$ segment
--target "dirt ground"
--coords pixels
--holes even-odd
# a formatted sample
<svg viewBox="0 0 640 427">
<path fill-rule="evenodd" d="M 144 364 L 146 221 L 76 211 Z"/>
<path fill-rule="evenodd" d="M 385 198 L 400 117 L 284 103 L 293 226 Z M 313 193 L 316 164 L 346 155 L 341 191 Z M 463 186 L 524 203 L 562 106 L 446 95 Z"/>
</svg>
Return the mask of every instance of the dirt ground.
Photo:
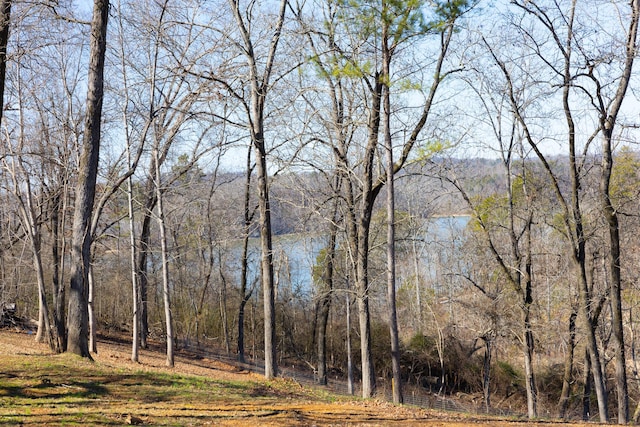
<svg viewBox="0 0 640 427">
<path fill-rule="evenodd" d="M 493 418 L 455 413 L 440 412 L 407 406 L 398 406 L 376 400 L 364 400 L 356 398 L 330 397 L 316 390 L 310 390 L 290 380 L 281 379 L 269 382 L 261 376 L 215 360 L 192 358 L 185 354 L 177 354 L 175 368 L 166 368 L 164 355 L 159 351 L 141 350 L 139 363 L 130 361 L 130 344 L 103 340 L 98 343 L 98 353 L 93 355 L 94 363 L 67 355 L 53 355 L 46 345 L 36 343 L 31 333 L 0 330 L 0 358 L 13 365 L 0 365 L 5 372 L 0 372 L 0 424 L 17 425 L 46 425 L 74 424 L 76 419 L 85 420 L 87 425 L 112 425 L 135 424 L 149 425 L 304 426 L 335 426 L 348 425 L 371 426 L 438 426 L 449 427 L 474 426 L 514 427 L 519 426 L 560 426 L 573 427 L 596 424 L 585 424 Z M 212 387 L 201 394 L 179 395 L 152 399 L 145 395 L 143 384 L 137 384 L 137 391 L 131 392 L 132 377 L 139 383 L 163 374 L 172 375 L 199 376 Z M 83 396 L 82 402 L 68 400 L 65 395 L 75 382 L 66 385 L 63 377 L 58 379 L 55 366 L 65 366 L 78 363 L 72 369 L 89 373 L 99 369 L 101 376 L 93 380 L 99 387 L 101 382 L 109 385 L 109 393 L 99 396 Z M 239 388 L 238 384 L 247 384 L 251 391 L 245 395 L 235 395 L 231 387 Z M 46 391 L 53 400 L 37 405 L 31 401 Z M 82 411 L 82 417 L 68 419 L 74 411 Z M 218 390 L 212 386 L 219 384 L 228 388 Z M 39 372 L 29 374 L 30 368 Z"/>
</svg>

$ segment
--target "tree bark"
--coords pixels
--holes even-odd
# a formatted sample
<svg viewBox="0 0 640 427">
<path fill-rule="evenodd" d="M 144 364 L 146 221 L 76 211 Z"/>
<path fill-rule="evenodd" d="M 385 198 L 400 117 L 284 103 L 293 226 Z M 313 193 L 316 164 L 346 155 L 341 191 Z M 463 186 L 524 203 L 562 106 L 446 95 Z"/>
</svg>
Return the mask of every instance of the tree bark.
<svg viewBox="0 0 640 427">
<path fill-rule="evenodd" d="M 51 245 L 53 295 L 54 325 L 56 332 L 56 352 L 63 352 L 66 347 L 66 334 L 65 319 L 66 315 L 65 306 L 65 287 L 61 275 L 63 259 L 59 253 L 62 248 L 64 253 L 64 245 L 62 242 L 64 238 L 63 233 L 60 233 L 60 228 L 64 229 L 64 204 L 61 199 L 66 196 L 66 182 L 61 190 L 53 196 L 51 210 L 52 215 L 51 219 L 52 247 Z M 60 213 L 62 213 L 62 222 L 61 224 Z"/>
<path fill-rule="evenodd" d="M 98 168 L 101 128 L 101 121 L 104 87 L 104 68 L 109 0 L 95 0 L 91 28 L 90 56 L 86 113 L 83 140 L 79 161 L 79 167 L 72 235 L 71 256 L 71 268 L 68 319 L 68 334 L 67 351 L 90 359 L 88 343 L 88 310 L 87 306 L 88 282 L 91 242 L 90 223 L 93 209 Z"/>
<path fill-rule="evenodd" d="M 618 424 L 626 424 L 629 420 L 629 401 L 627 379 L 621 292 L 622 290 L 620 256 L 620 233 L 618 215 L 612 203 L 610 183 L 613 166 L 613 133 L 617 118 L 627 91 L 635 58 L 637 54 L 636 41 L 640 16 L 640 0 L 631 0 L 631 16 L 627 38 L 625 64 L 622 75 L 616 93 L 609 111 L 601 111 L 600 119 L 603 130 L 602 153 L 602 173 L 600 186 L 603 214 L 608 226 L 610 244 L 608 253 L 610 282 L 610 291 L 612 318 L 612 334 L 615 346 L 615 378 L 618 406 Z"/>
<path fill-rule="evenodd" d="M 241 363 L 245 363 L 245 326 L 244 322 L 246 305 L 251 297 L 253 290 L 253 285 L 250 290 L 248 285 L 249 279 L 248 275 L 249 269 L 249 242 L 251 225 L 253 221 L 255 210 L 250 208 L 251 198 L 251 178 L 253 170 L 252 161 L 252 146 L 247 151 L 246 174 L 243 215 L 244 215 L 243 228 L 243 242 L 241 260 L 241 286 L 240 295 L 241 297 L 238 312 L 238 336 L 237 340 L 238 354 L 238 359 Z"/>
<path fill-rule="evenodd" d="M 337 202 L 335 203 L 333 217 L 329 227 L 329 242 L 327 246 L 324 262 L 324 268 L 321 280 L 321 290 L 319 294 L 319 308 L 316 337 L 317 343 L 317 380 L 319 384 L 326 385 L 328 380 L 327 376 L 326 345 L 326 333 L 333 294 L 334 282 L 334 266 L 336 254 L 336 243 L 338 227 L 336 218 L 337 214 Z"/>
<path fill-rule="evenodd" d="M 0 0 L 0 121 L 1 123 L 4 111 L 4 100 L 5 82 L 7 59 L 7 50 L 9 38 L 9 33 L 11 18 L 11 12 L 12 0 Z"/>
<path fill-rule="evenodd" d="M 486 412 L 488 413 L 491 407 L 491 367 L 492 351 L 493 336 L 492 332 L 488 332 L 482 339 L 485 345 L 484 355 L 483 360 L 483 394 L 485 405 Z"/>
<path fill-rule="evenodd" d="M 169 368 L 174 366 L 174 351 L 175 339 L 173 326 L 169 278 L 169 269 L 168 248 L 163 200 L 163 192 L 160 168 L 160 163 L 158 157 L 158 146 L 154 147 L 155 169 L 155 181 L 157 205 L 157 219 L 160 232 L 163 294 L 163 299 L 165 315 L 166 345 L 166 364 Z"/>
<path fill-rule="evenodd" d="M 591 363 L 591 358 L 589 354 L 589 350 L 585 348 L 584 359 L 583 382 L 582 405 L 582 417 L 583 421 L 589 421 L 591 416 L 590 411 L 590 406 L 591 397 L 593 386 L 593 381 L 591 371 L 592 370 Z"/>
<path fill-rule="evenodd" d="M 132 345 L 131 360 L 135 362 L 139 362 L 140 336 L 140 306 L 139 285 L 137 280 L 136 261 L 135 222 L 133 200 L 133 178 L 130 176 L 127 181 L 127 196 L 128 216 L 129 234 L 130 260 L 131 264 L 130 267 L 132 287 Z M 130 156 L 129 147 L 127 147 L 128 160 L 130 164 Z"/>
<path fill-rule="evenodd" d="M 567 345 L 567 353 L 565 358 L 562 389 L 560 398 L 558 404 L 558 417 L 562 419 L 566 419 L 569 405 L 569 401 L 571 389 L 571 381 L 573 370 L 573 363 L 575 346 L 576 332 L 575 328 L 577 315 L 576 311 L 573 310 L 569 318 L 569 337 Z"/>
<path fill-rule="evenodd" d="M 266 159 L 266 153 L 264 153 L 264 141 L 261 136 L 255 140 L 260 141 L 256 147 L 258 178 L 258 188 L 260 223 L 261 255 L 261 271 L 263 294 L 264 324 L 264 340 L 265 378 L 272 379 L 277 375 L 276 324 L 275 301 L 275 288 L 273 264 L 273 250 L 271 220 Z"/>
<path fill-rule="evenodd" d="M 288 4 L 288 0 L 281 0 L 276 20 L 272 27 L 273 33 L 265 59 L 262 72 L 258 72 L 258 59 L 250 33 L 252 16 L 243 14 L 240 9 L 239 0 L 229 0 L 232 11 L 241 35 L 243 52 L 249 72 L 250 101 L 247 112 L 252 146 L 255 150 L 258 180 L 257 188 L 258 194 L 259 225 L 261 244 L 261 277 L 262 283 L 264 312 L 265 378 L 270 379 L 275 377 L 278 371 L 276 353 L 275 285 L 274 278 L 272 233 L 267 162 L 267 153 L 264 129 L 264 116 L 267 96 L 270 89 L 270 81 L 277 50 Z"/>
<path fill-rule="evenodd" d="M 381 78 L 384 82 L 382 96 L 383 94 L 384 139 L 386 159 L 387 223 L 387 299 L 390 336 L 392 369 L 392 395 L 393 403 L 398 404 L 403 403 L 400 358 L 400 352 L 396 302 L 396 273 L 395 230 L 395 201 L 393 144 L 391 132 L 391 105 L 390 84 L 391 76 L 390 69 L 392 54 L 389 45 L 388 23 L 384 22 L 382 30 L 382 53 L 383 61 Z M 383 10 L 386 10 L 386 2 L 383 0 Z"/>
<path fill-rule="evenodd" d="M 88 280 L 88 316 L 89 338 L 89 350 L 93 353 L 97 353 L 97 333 L 96 320 L 94 306 L 95 283 L 95 279 L 93 273 L 93 267 L 89 263 Z"/>
</svg>

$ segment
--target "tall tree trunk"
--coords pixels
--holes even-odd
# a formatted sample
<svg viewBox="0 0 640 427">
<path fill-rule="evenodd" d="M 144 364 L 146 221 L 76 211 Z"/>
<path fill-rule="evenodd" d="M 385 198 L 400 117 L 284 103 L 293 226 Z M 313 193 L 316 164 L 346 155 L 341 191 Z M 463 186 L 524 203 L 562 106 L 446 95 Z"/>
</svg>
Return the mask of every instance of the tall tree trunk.
<svg viewBox="0 0 640 427">
<path fill-rule="evenodd" d="M 483 394 L 485 405 L 486 412 L 488 413 L 491 407 L 491 391 L 490 387 L 491 381 L 491 365 L 492 353 L 493 333 L 489 332 L 483 336 L 482 339 L 485 345 L 484 355 L 483 360 Z"/>
<path fill-rule="evenodd" d="M 139 362 L 140 336 L 140 315 L 139 310 L 140 306 L 139 287 L 137 279 L 136 263 L 135 222 L 133 200 L 133 179 L 131 175 L 127 181 L 128 220 L 130 237 L 129 241 L 130 251 L 132 295 L 132 345 L 131 360 L 135 362 Z M 127 154 L 130 164 L 130 158 L 129 147 L 127 147 Z"/>
<path fill-rule="evenodd" d="M 273 253 L 272 234 L 267 172 L 266 157 L 263 145 L 261 149 L 256 148 L 257 161 L 260 222 L 261 254 L 261 272 L 263 293 L 264 317 L 264 339 L 265 377 L 270 380 L 277 375 L 276 326 L 275 301 L 275 288 L 273 264 Z"/>
<path fill-rule="evenodd" d="M 537 409 L 537 390 L 533 365 L 533 361 L 535 345 L 531 321 L 531 307 L 533 303 L 532 262 L 531 239 L 531 229 L 533 221 L 533 214 L 530 214 L 525 227 L 526 232 L 525 243 L 526 248 L 525 263 L 523 274 L 524 283 L 523 290 L 522 312 L 523 316 L 523 326 L 525 346 L 525 382 L 527 390 L 527 399 L 528 415 L 529 419 L 536 418 L 538 414 Z M 527 187 L 525 182 L 523 186 L 526 198 Z"/>
<path fill-rule="evenodd" d="M 261 276 L 263 292 L 264 316 L 265 374 L 267 380 L 277 376 L 275 300 L 275 288 L 273 266 L 272 232 L 267 163 L 267 151 L 264 130 L 264 117 L 266 101 L 270 88 L 270 80 L 283 26 L 288 4 L 288 0 L 281 0 L 278 9 L 278 15 L 272 26 L 273 32 L 265 58 L 261 74 L 258 69 L 259 64 L 251 36 L 251 21 L 253 17 L 250 12 L 245 15 L 240 9 L 239 0 L 229 0 L 235 20 L 239 28 L 243 44 L 243 51 L 249 71 L 250 100 L 247 112 L 252 145 L 255 149 L 258 178 L 258 201 L 260 217 L 261 261 Z"/>
<path fill-rule="evenodd" d="M 51 220 L 52 246 L 51 244 L 52 270 L 54 325 L 56 332 L 56 352 L 63 352 L 66 346 L 65 307 L 65 288 L 63 280 L 61 276 L 63 258 L 60 252 L 64 252 L 64 246 L 62 242 L 64 238 L 63 233 L 59 233 L 61 228 L 64 230 L 64 210 L 65 203 L 62 202 L 62 198 L 66 196 L 66 182 L 57 194 L 53 195 L 51 211 L 52 215 Z M 62 213 L 62 221 L 60 213 Z"/>
<path fill-rule="evenodd" d="M 140 332 L 140 348 L 147 348 L 147 339 L 149 335 L 148 312 L 148 255 L 150 251 L 150 240 L 152 213 L 157 202 L 153 179 L 149 177 L 146 184 L 145 192 L 146 196 L 142 216 L 141 227 L 138 246 L 136 266 L 136 271 L 140 302 L 139 310 Z M 152 163 L 150 171 L 155 170 L 155 161 L 151 159 Z"/>
<path fill-rule="evenodd" d="M 227 310 L 227 281 L 223 271 L 223 263 L 221 250 L 218 250 L 218 263 L 220 283 L 219 296 L 219 303 L 223 333 L 224 340 L 225 344 L 225 349 L 228 356 L 231 352 L 231 343 L 230 339 L 228 319 Z"/>
<path fill-rule="evenodd" d="M 618 405 L 618 424 L 626 424 L 629 419 L 629 401 L 627 379 L 621 292 L 622 292 L 620 257 L 620 232 L 617 212 L 612 203 L 610 191 L 610 181 L 613 168 L 613 134 L 619 112 L 626 94 L 637 52 L 636 42 L 640 17 L 640 0 L 631 0 L 631 15 L 627 37 L 626 46 L 625 67 L 609 111 L 601 111 L 600 119 L 603 130 L 602 159 L 601 194 L 603 213 L 609 229 L 609 251 L 608 255 L 610 279 L 610 290 L 612 322 L 612 332 L 615 348 L 615 377 Z"/>
<path fill-rule="evenodd" d="M 93 209 L 98 168 L 101 130 L 101 121 L 104 87 L 104 68 L 109 0 L 94 0 L 91 34 L 87 101 L 83 140 L 79 161 L 72 237 L 70 291 L 69 295 L 67 351 L 90 358 L 88 343 L 88 310 L 87 305 L 88 283 L 88 274 L 91 244 L 90 222 Z"/>
<path fill-rule="evenodd" d="M 12 0 L 0 0 L 0 123 L 2 120 L 4 109 L 4 100 L 5 82 L 7 59 L 7 49 L 9 38 L 9 34 Z"/>
<path fill-rule="evenodd" d="M 588 348 L 585 350 L 584 359 L 583 382 L 582 405 L 582 419 L 585 421 L 589 421 L 591 416 L 590 411 L 591 411 L 590 406 L 591 397 L 593 386 L 591 359 Z"/>
<path fill-rule="evenodd" d="M 524 335 L 525 343 L 525 383 L 527 391 L 527 401 L 528 415 L 529 419 L 533 419 L 537 417 L 537 392 L 533 367 L 534 345 L 534 339 L 531 327 L 530 314 L 530 306 L 525 309 L 523 325 L 525 331 Z"/>
<path fill-rule="evenodd" d="M 347 362 L 347 391 L 349 395 L 354 395 L 354 377 L 352 357 L 351 338 L 351 297 L 348 292 L 346 295 L 346 340 Z"/>
<path fill-rule="evenodd" d="M 324 261 L 324 266 L 321 281 L 321 289 L 319 295 L 319 309 L 316 333 L 317 349 L 317 375 L 318 383 L 322 385 L 327 385 L 327 362 L 326 335 L 334 285 L 334 266 L 336 254 L 336 241 L 338 228 L 336 219 L 337 213 L 337 202 L 335 203 L 333 217 L 329 227 L 329 240 Z"/>
<path fill-rule="evenodd" d="M 575 327 L 577 314 L 575 310 L 571 314 L 569 320 L 569 339 L 567 345 L 567 352 L 565 357 L 562 389 L 560 398 L 558 404 L 558 417 L 562 419 L 566 419 L 569 405 L 569 401 L 571 389 L 571 381 L 573 370 L 573 364 L 576 334 Z"/>
<path fill-rule="evenodd" d="M 390 67 L 392 55 L 389 45 L 389 25 L 385 22 L 382 29 L 382 44 L 383 70 L 380 77 L 383 81 L 384 129 L 384 140 L 386 155 L 387 225 L 387 298 L 390 336 L 392 369 L 392 398 L 395 405 L 403 402 L 402 392 L 399 337 L 397 317 L 396 300 L 395 219 L 394 159 L 393 152 L 393 144 L 391 132 L 391 103 L 390 86 L 391 78 Z M 382 1 L 383 10 L 386 10 L 386 0 Z"/>
<path fill-rule="evenodd" d="M 158 157 L 158 146 L 154 147 L 155 169 L 155 179 L 157 206 L 157 219 L 160 232 L 163 294 L 163 299 L 165 315 L 166 343 L 166 364 L 169 368 L 174 366 L 174 349 L 175 339 L 173 327 L 171 303 L 170 293 L 169 276 L 168 243 L 167 244 L 166 226 L 163 202 L 163 191 L 161 178 L 160 165 Z"/>
<path fill-rule="evenodd" d="M 381 187 L 373 192 L 374 156 L 377 149 L 381 116 L 380 112 L 383 84 L 380 74 L 376 72 L 372 94 L 373 99 L 368 122 L 368 137 L 362 184 L 360 213 L 354 228 L 355 236 L 350 238 L 353 242 L 351 246 L 356 258 L 355 272 L 356 292 L 360 330 L 362 385 L 362 397 L 367 398 L 373 397 L 376 387 L 376 381 L 372 350 L 369 301 L 369 273 L 368 269 L 369 255 L 369 241 L 370 227 L 374 201 Z"/>
<path fill-rule="evenodd" d="M 95 286 L 95 282 L 93 272 L 93 268 L 90 263 L 87 279 L 88 277 L 88 300 L 89 344 L 89 350 L 93 353 L 97 353 L 97 330 L 95 313 L 94 302 Z"/>
<path fill-rule="evenodd" d="M 238 311 L 238 335 L 237 339 L 238 355 L 238 359 L 241 363 L 245 363 L 245 321 L 244 323 L 246 305 L 250 298 L 253 292 L 253 286 L 248 290 L 249 254 L 249 244 L 250 232 L 255 210 L 250 208 L 251 198 L 251 178 L 253 170 L 252 161 L 252 146 L 247 151 L 246 174 L 243 216 L 244 214 L 243 231 L 243 242 L 241 260 L 241 287 L 240 294 L 241 298 Z"/>
</svg>

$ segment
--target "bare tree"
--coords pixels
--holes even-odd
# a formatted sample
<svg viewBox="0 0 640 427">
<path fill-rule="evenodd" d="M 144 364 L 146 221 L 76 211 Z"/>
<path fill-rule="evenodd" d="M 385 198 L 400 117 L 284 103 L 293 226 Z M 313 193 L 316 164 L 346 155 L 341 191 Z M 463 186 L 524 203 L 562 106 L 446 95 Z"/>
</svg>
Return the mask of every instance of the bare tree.
<svg viewBox="0 0 640 427">
<path fill-rule="evenodd" d="M 343 6 L 326 5 L 331 31 L 317 34 L 326 46 L 329 56 L 325 59 L 321 54 L 314 57 L 314 64 L 321 69 L 320 75 L 326 80 L 334 105 L 340 105 L 341 100 L 336 89 L 346 82 L 360 81 L 361 86 L 354 85 L 354 89 L 363 96 L 358 112 L 366 111 L 365 128 L 366 140 L 361 152 L 356 154 L 355 143 L 343 129 L 327 140 L 336 162 L 335 167 L 342 175 L 344 180 L 342 197 L 345 204 L 344 222 L 350 254 L 352 261 L 358 309 L 362 371 L 362 392 L 364 397 L 372 397 L 376 387 L 376 377 L 373 363 L 370 309 L 370 271 L 369 261 L 371 221 L 376 200 L 381 190 L 388 182 L 388 175 L 394 175 L 403 169 L 429 118 L 438 87 L 450 72 L 444 70 L 444 62 L 454 33 L 457 20 L 467 11 L 469 4 L 463 1 L 446 3 L 442 8 L 435 7 L 436 19 L 428 24 L 422 20 L 422 6 L 413 5 L 370 4 L 366 2 Z M 402 143 L 394 144 L 393 150 L 401 154 L 388 167 L 388 173 L 378 174 L 380 140 L 384 138 L 381 129 L 383 115 L 383 93 L 386 98 L 385 88 L 392 84 L 389 68 L 370 70 L 370 63 L 384 63 L 379 56 L 381 52 L 377 37 L 385 22 L 388 26 L 388 66 L 390 67 L 392 54 L 399 44 L 426 34 L 435 34 L 440 39 L 433 67 L 434 78 L 424 96 L 424 102 L 416 119 L 411 125 L 406 125 L 409 130 Z M 336 126 L 341 127 L 341 114 L 345 112 L 335 107 L 332 118 L 337 117 Z M 373 41 L 373 52 L 368 52 L 364 47 Z M 347 39 L 354 51 L 340 44 Z M 335 137 L 342 131 L 345 138 Z M 347 37 L 338 37 L 344 33 Z"/>
<path fill-rule="evenodd" d="M 239 47 L 247 70 L 246 79 L 241 83 L 247 86 L 247 92 L 235 90 L 233 82 L 213 73 L 202 74 L 201 76 L 218 83 L 234 98 L 239 101 L 246 116 L 246 128 L 249 132 L 256 159 L 259 225 L 261 244 L 261 276 L 263 293 L 264 313 L 265 378 L 273 378 L 277 373 L 276 342 L 275 287 L 273 265 L 273 249 L 270 202 L 269 197 L 268 148 L 265 136 L 265 119 L 267 100 L 272 84 L 271 80 L 285 17 L 288 0 L 282 0 L 279 4 L 275 20 L 272 26 L 271 39 L 266 48 L 266 52 L 261 53 L 257 47 L 261 45 L 255 39 L 252 30 L 259 13 L 253 2 L 244 7 L 238 0 L 230 0 L 231 11 L 239 31 L 240 41 L 230 40 Z"/>
<path fill-rule="evenodd" d="M 618 403 L 618 424 L 626 424 L 629 420 L 629 400 L 627 380 L 622 302 L 621 258 L 620 249 L 620 229 L 617 211 L 614 207 L 611 198 L 611 179 L 613 168 L 613 162 L 614 132 L 631 77 L 632 70 L 637 52 L 636 42 L 640 17 L 640 0 L 631 0 L 623 66 L 620 79 L 613 99 L 607 101 L 603 92 L 603 85 L 596 76 L 594 72 L 595 60 L 590 69 L 590 76 L 594 81 L 596 87 L 595 94 L 597 102 L 600 124 L 603 133 L 602 148 L 602 166 L 601 191 L 603 214 L 609 227 L 609 254 L 610 290 L 613 334 L 615 346 L 615 378 Z"/>
<path fill-rule="evenodd" d="M 73 231 L 71 246 L 71 269 L 68 320 L 68 334 L 67 351 L 90 358 L 88 340 L 88 279 L 91 251 L 91 241 L 90 222 L 93 211 L 99 156 L 104 85 L 104 70 L 109 0 L 94 0 L 91 30 L 89 74 L 84 136 L 78 169 L 79 173 L 76 191 L 76 201 L 74 210 Z"/>
</svg>

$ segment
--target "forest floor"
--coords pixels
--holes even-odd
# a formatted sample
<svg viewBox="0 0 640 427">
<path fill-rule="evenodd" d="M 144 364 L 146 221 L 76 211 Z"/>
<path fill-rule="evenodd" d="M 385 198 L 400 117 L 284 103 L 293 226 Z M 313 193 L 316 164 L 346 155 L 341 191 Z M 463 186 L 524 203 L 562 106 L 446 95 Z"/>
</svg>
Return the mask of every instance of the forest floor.
<svg viewBox="0 0 640 427">
<path fill-rule="evenodd" d="M 280 378 L 269 381 L 260 375 L 209 358 L 195 358 L 178 352 L 174 369 L 165 367 L 165 357 L 161 351 L 141 350 L 139 364 L 130 360 L 130 344 L 100 340 L 93 362 L 68 354 L 53 354 L 45 344 L 36 344 L 33 334 L 4 329 L 0 331 L 0 425 L 34 426 L 39 425 L 121 425 L 192 426 L 211 425 L 234 426 L 256 425 L 269 426 L 441 426 L 445 427 L 474 426 L 516 427 L 521 426 L 558 426 L 571 427 L 585 424 L 545 421 L 527 422 L 521 419 L 499 418 L 435 411 L 404 405 L 394 405 L 374 399 L 367 400 L 332 394 L 321 388 L 303 386 L 293 380 Z"/>
</svg>

